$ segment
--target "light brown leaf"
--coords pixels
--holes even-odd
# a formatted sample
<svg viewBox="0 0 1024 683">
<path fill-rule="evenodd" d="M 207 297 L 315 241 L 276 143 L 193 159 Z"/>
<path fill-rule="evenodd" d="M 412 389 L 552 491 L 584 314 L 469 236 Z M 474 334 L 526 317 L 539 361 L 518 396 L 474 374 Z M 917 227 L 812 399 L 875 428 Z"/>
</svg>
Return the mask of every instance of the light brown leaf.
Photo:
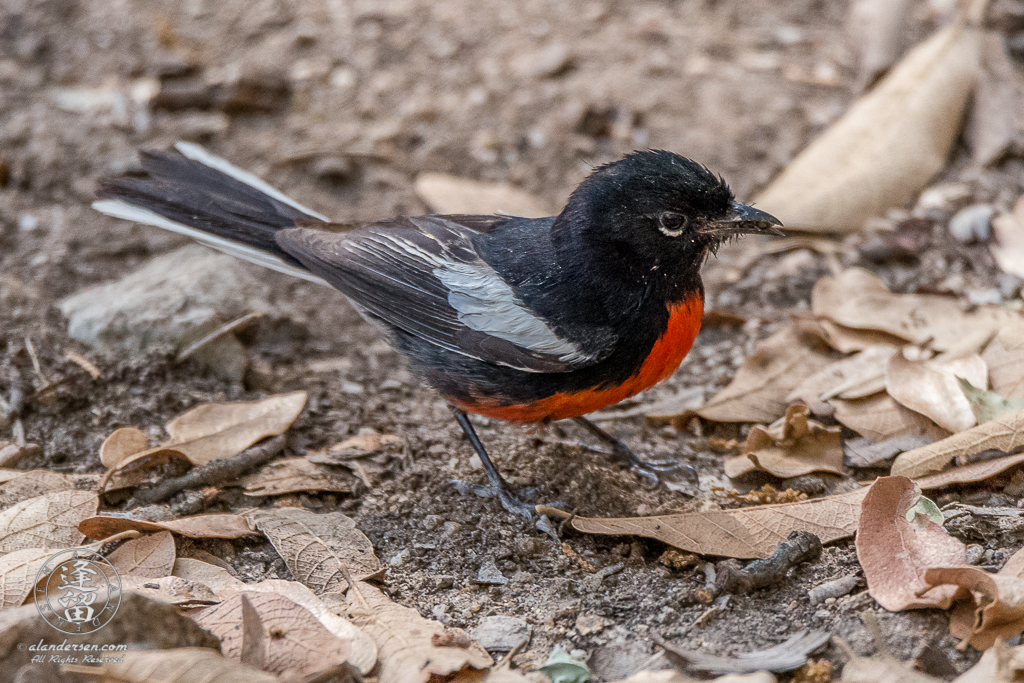
<svg viewBox="0 0 1024 683">
<path fill-rule="evenodd" d="M 1004 325 L 981 355 L 988 367 L 991 390 L 996 393 L 1009 398 L 1024 398 L 1024 323 Z"/>
<path fill-rule="evenodd" d="M 1020 635 L 1024 630 L 1024 577 L 990 574 L 977 566 L 930 568 L 925 575 L 925 579 L 930 586 L 961 587 L 961 597 L 969 597 L 967 602 L 959 606 L 951 615 L 950 634 L 962 640 L 961 649 L 969 645 L 981 650 L 989 648 L 997 641 L 1004 641 Z"/>
<path fill-rule="evenodd" d="M 600 535 L 632 535 L 655 539 L 688 552 L 745 559 L 768 557 L 779 543 L 786 540 L 791 531 L 799 530 L 813 532 L 824 543 L 850 536 L 856 531 L 861 500 L 867 492 L 867 488 L 856 491 L 812 500 L 727 510 L 715 510 L 669 515 L 626 518 L 573 518 L 572 525 L 579 532 Z"/>
<path fill-rule="evenodd" d="M 793 404 L 788 408 L 784 417 L 767 428 L 759 425 L 752 427 L 743 447 L 742 455 L 730 459 L 725 462 L 725 472 L 731 479 L 756 469 L 766 471 L 780 478 L 794 477 L 816 471 L 827 471 L 842 475 L 843 453 L 840 428 L 825 426 L 808 418 L 809 412 L 807 405 L 801 402 Z"/>
<path fill-rule="evenodd" d="M 1001 270 L 1024 278 L 1024 197 L 1020 197 L 1017 202 L 1012 213 L 998 216 L 991 223 L 995 239 L 989 247 Z"/>
<path fill-rule="evenodd" d="M 550 216 L 557 212 L 543 200 L 504 183 L 490 183 L 439 173 L 421 173 L 416 177 L 415 190 L 419 196 L 434 212 L 442 214 L 469 214 L 488 215 L 502 212 L 514 215 L 536 218 Z"/>
<path fill-rule="evenodd" d="M 928 475 L 915 479 L 916 483 L 923 489 L 936 489 L 955 484 L 979 482 L 990 478 L 1024 461 L 1024 454 L 1016 454 L 992 460 L 979 462 L 963 467 L 954 468 L 946 471 Z"/>
<path fill-rule="evenodd" d="M 128 574 L 120 577 L 123 591 L 137 593 L 149 599 L 173 605 L 186 606 L 208 605 L 219 602 L 217 595 L 208 587 L 198 582 L 175 576 L 149 577 Z"/>
<path fill-rule="evenodd" d="M 924 579 L 925 570 L 932 567 L 966 564 L 966 548 L 960 541 L 950 536 L 943 527 L 917 513 L 909 522 L 906 516 L 921 496 L 920 488 L 907 477 L 881 477 L 874 482 L 863 499 L 856 539 L 857 557 L 864 571 L 869 593 L 881 606 L 890 611 L 929 607 L 949 607 L 955 589 L 939 588 L 919 596 L 928 586 Z"/>
<path fill-rule="evenodd" d="M 852 400 L 832 399 L 835 409 L 835 419 L 859 434 L 877 442 L 904 436 L 918 436 L 934 441 L 944 438 L 950 433 L 924 416 L 902 406 L 887 394 L 877 394 L 866 398 Z"/>
<path fill-rule="evenodd" d="M 933 36 L 910 51 L 875 88 L 860 99 L 834 124 L 800 153 L 755 201 L 758 207 L 779 217 L 789 227 L 830 232 L 860 230 L 865 220 L 908 203 L 943 166 L 959 135 L 961 120 L 978 75 L 982 42 L 980 28 L 960 22 L 937 31 Z"/>
<path fill-rule="evenodd" d="M 745 359 L 732 382 L 723 390 L 697 410 L 696 414 L 706 419 L 725 422 L 750 422 L 771 423 L 785 413 L 788 395 L 801 382 L 830 363 L 830 356 L 801 336 L 791 326 L 758 343 L 754 354 Z"/>
<path fill-rule="evenodd" d="M 952 683 L 1018 683 L 1021 679 L 1024 672 L 1024 646 L 1009 648 L 1004 643 L 997 641 L 994 646 L 986 650 L 976 665 L 955 679 Z"/>
<path fill-rule="evenodd" d="M 171 574 L 184 579 L 207 586 L 212 591 L 220 598 L 224 598 L 229 590 L 245 590 L 249 585 L 231 575 L 226 569 L 194 558 L 179 557 L 175 560 Z"/>
<path fill-rule="evenodd" d="M 885 654 L 881 654 L 870 657 L 861 657 L 849 652 L 850 660 L 844 665 L 842 675 L 842 683 L 941 683 L 940 680 L 916 671 L 905 664 Z"/>
<path fill-rule="evenodd" d="M 304 390 L 285 394 L 273 395 L 258 401 L 208 404 L 198 406 L 167 423 L 165 427 L 171 438 L 162 446 L 181 450 L 195 464 L 204 464 L 215 459 L 231 457 L 240 453 L 261 439 L 280 434 L 287 430 L 298 416 L 306 402 L 307 394 Z"/>
<path fill-rule="evenodd" d="M 399 605 L 391 601 L 380 590 L 358 580 L 355 586 L 346 593 L 352 622 L 373 639 L 379 650 L 380 664 L 379 683 L 427 683 L 434 680 L 445 680 L 454 673 L 466 670 L 485 670 L 493 664 L 487 653 L 477 646 L 470 649 L 433 646 L 434 636 L 444 633 L 444 627 L 438 622 L 425 619 L 414 609 Z"/>
<path fill-rule="evenodd" d="M 836 397 L 846 399 L 862 398 L 885 390 L 885 369 L 889 360 L 897 350 L 895 346 L 885 345 L 871 346 L 852 356 L 832 363 L 804 380 L 788 395 L 787 400 L 791 402 L 798 400 L 804 401 L 815 415 L 827 416 L 834 414 L 834 407 L 825 401 L 829 398 Z"/>
<path fill-rule="evenodd" d="M 804 334 L 813 336 L 820 339 L 828 346 L 844 354 L 860 352 L 875 346 L 890 346 L 899 347 L 905 344 L 906 340 L 891 334 L 875 330 L 853 328 L 838 324 L 824 317 L 793 314 L 794 325 Z"/>
<path fill-rule="evenodd" d="M 340 512 L 317 514 L 301 508 L 276 508 L 265 510 L 253 510 L 246 515 L 267 537 L 284 560 L 294 578 L 311 588 L 315 594 L 344 590 L 346 583 L 338 564 L 343 562 L 356 579 L 368 578 L 382 568 L 374 553 L 372 545 L 363 533 L 356 528 L 355 522 Z"/>
<path fill-rule="evenodd" d="M 341 460 L 365 457 L 378 452 L 390 446 L 397 446 L 402 444 L 402 440 L 399 436 L 374 432 L 365 432 L 351 437 L 329 447 L 326 452 L 336 459 Z"/>
<path fill-rule="evenodd" d="M 115 655 L 122 658 L 120 662 L 107 662 L 98 667 L 91 665 L 63 664 L 60 670 L 64 674 L 81 674 L 92 679 L 122 683 L 202 683 L 215 681 L 219 683 L 280 683 L 280 679 L 275 675 L 244 665 L 237 661 L 223 656 L 215 650 L 206 648 L 178 648 L 166 650 L 131 650 Z"/>
<path fill-rule="evenodd" d="M 82 520 L 96 513 L 99 503 L 97 495 L 92 492 L 69 490 L 51 493 L 24 501 L 0 513 L 0 553 L 7 553 L 26 548 L 63 548 L 77 546 L 84 539 L 77 527 Z"/>
<path fill-rule="evenodd" d="M 953 358 L 916 361 L 908 360 L 903 353 L 896 353 L 889 361 L 886 372 L 886 389 L 891 397 L 905 407 L 929 418 L 941 427 L 955 434 L 977 425 L 977 419 L 971 405 L 957 381 L 958 376 L 983 389 L 987 386 L 988 370 L 980 355 L 972 354 Z"/>
<path fill-rule="evenodd" d="M 812 289 L 812 311 L 817 315 L 849 328 L 880 331 L 918 345 L 926 345 L 935 350 L 959 353 L 979 352 L 1002 326 L 1024 320 L 1019 313 L 1000 306 L 973 306 L 952 297 L 928 294 L 892 294 L 877 276 L 862 268 L 850 268 L 839 275 L 821 278 Z"/>
<path fill-rule="evenodd" d="M 326 491 L 351 493 L 356 480 L 349 471 L 312 462 L 303 456 L 275 461 L 266 465 L 257 472 L 242 478 L 240 482 L 247 494 L 251 496 L 270 496 L 303 491 Z"/>
<path fill-rule="evenodd" d="M 891 469 L 891 473 L 915 478 L 944 469 L 954 458 L 963 458 L 987 450 L 993 449 L 1011 453 L 1024 445 L 1024 410 L 1001 416 L 990 421 L 923 447 L 904 452 L 897 457 Z"/>
<path fill-rule="evenodd" d="M 241 515 L 220 513 L 199 515 L 160 522 L 153 522 L 106 515 L 99 515 L 88 518 L 79 523 L 78 529 L 86 536 L 93 539 L 103 539 L 126 530 L 135 530 L 147 533 L 165 531 L 191 538 L 224 538 L 229 539 L 258 534 L 247 519 Z"/>
<path fill-rule="evenodd" d="M 856 0 L 852 5 L 849 16 L 850 30 L 853 45 L 857 46 L 859 54 L 858 63 L 858 83 L 861 88 L 871 87 L 895 62 L 900 52 L 900 41 L 904 33 L 902 30 L 909 3 L 905 0 Z"/>
<path fill-rule="evenodd" d="M 0 485 L 0 506 L 5 508 L 22 501 L 49 493 L 67 490 L 85 490 L 84 486 L 94 485 L 98 480 L 98 476 L 89 474 L 64 474 L 45 469 L 37 469 L 26 471 L 19 471 L 17 476 Z"/>
<path fill-rule="evenodd" d="M 100 449 L 100 461 L 108 469 L 112 469 L 125 459 L 148 448 L 148 439 L 145 433 L 134 427 L 123 427 L 112 432 L 103 442 Z"/>
<path fill-rule="evenodd" d="M 308 611 L 331 633 L 344 641 L 351 642 L 351 650 L 347 662 L 365 674 L 369 673 L 375 666 L 378 654 L 377 647 L 371 638 L 346 619 L 336 614 L 304 584 L 294 581 L 270 579 L 253 584 L 238 583 L 224 585 L 218 592 L 223 599 L 237 592 L 256 592 L 269 593 L 285 597 Z"/>
<path fill-rule="evenodd" d="M 271 593 L 247 591 L 233 595 L 220 604 L 201 609 L 191 615 L 195 621 L 221 639 L 223 654 L 228 657 L 239 659 L 242 652 L 242 598 L 247 599 L 257 613 L 269 636 L 264 641 L 266 648 L 263 659 L 266 664 L 266 670 L 276 674 L 295 673 L 307 675 L 346 661 L 351 651 L 351 641 L 341 639 L 329 632 L 309 611 L 285 597 Z"/>
<path fill-rule="evenodd" d="M 120 575 L 133 575 L 139 577 L 161 578 L 170 575 L 174 567 L 176 551 L 173 537 L 170 532 L 163 531 L 128 541 L 109 554 L 108 559 Z"/>
<path fill-rule="evenodd" d="M 185 453 L 175 448 L 156 447 L 142 451 L 124 458 L 112 469 L 107 470 L 98 483 L 98 492 L 103 493 L 136 486 L 146 482 L 155 480 L 154 468 L 176 461 L 185 468 L 190 468 L 193 464 Z"/>
<path fill-rule="evenodd" d="M 16 607 L 23 604 L 32 591 L 41 568 L 47 559 L 59 550 L 54 548 L 24 548 L 0 556 L 0 609 L 6 609 Z"/>
<path fill-rule="evenodd" d="M 1005 38 L 999 32 L 990 32 L 985 38 L 982 59 L 983 67 L 973 99 L 973 106 L 966 135 L 971 151 L 972 161 L 979 167 L 998 161 L 1008 154 L 1019 154 L 1024 148 L 1024 80 L 1007 51 Z"/>
</svg>

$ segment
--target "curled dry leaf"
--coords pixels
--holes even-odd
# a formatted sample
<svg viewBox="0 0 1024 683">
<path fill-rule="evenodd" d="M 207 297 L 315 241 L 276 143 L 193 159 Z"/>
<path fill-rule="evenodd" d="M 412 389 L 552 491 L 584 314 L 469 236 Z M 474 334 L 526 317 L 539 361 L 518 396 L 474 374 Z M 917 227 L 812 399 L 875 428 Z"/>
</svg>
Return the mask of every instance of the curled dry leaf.
<svg viewBox="0 0 1024 683">
<path fill-rule="evenodd" d="M 296 457 L 275 461 L 266 465 L 257 472 L 242 478 L 240 483 L 249 496 L 270 496 L 303 491 L 326 491 L 348 493 L 352 492 L 356 481 L 355 476 L 347 471 L 313 462 L 304 457 Z"/>
<path fill-rule="evenodd" d="M 83 520 L 77 525 L 80 532 L 91 539 L 103 539 L 126 530 L 135 530 L 146 533 L 165 531 L 191 538 L 220 538 L 231 539 L 251 535 L 258 535 L 249 520 L 242 515 L 224 513 L 199 515 L 159 522 L 132 519 L 110 515 L 96 515 Z"/>
<path fill-rule="evenodd" d="M 1024 633 L 1024 578 L 1002 573 L 990 574 L 980 568 L 971 566 L 929 568 L 924 576 L 927 585 L 946 588 L 955 587 L 962 589 L 958 597 L 967 598 L 968 603 L 955 610 L 950 623 L 951 634 L 961 639 L 960 649 L 970 645 L 980 650 L 988 649 L 996 642 L 1010 639 Z"/>
<path fill-rule="evenodd" d="M 490 183 L 439 173 L 421 173 L 415 179 L 415 192 L 435 213 L 483 215 L 502 213 L 535 218 L 552 215 L 556 211 L 543 200 L 504 183 Z"/>
<path fill-rule="evenodd" d="M 867 329 L 857 329 L 838 324 L 824 317 L 809 315 L 793 314 L 794 325 L 804 334 L 818 338 L 828 346 L 844 354 L 860 352 L 875 346 L 889 346 L 898 347 L 905 344 L 905 339 L 883 332 Z"/>
<path fill-rule="evenodd" d="M 799 154 L 756 200 L 756 204 L 794 228 L 832 232 L 859 230 L 866 219 L 885 214 L 889 209 L 907 204 L 945 164 L 949 153 L 957 139 L 963 114 L 978 75 L 982 42 L 980 30 L 973 23 L 959 22 L 942 29 L 909 52 L 877 86 L 853 105 L 837 122 Z"/>
<path fill-rule="evenodd" d="M 1024 410 L 1001 416 L 990 421 L 920 448 L 915 449 L 899 454 L 893 464 L 891 473 L 914 478 L 941 471 L 955 458 L 963 458 L 987 450 L 997 450 L 1011 453 L 1024 446 Z"/>
<path fill-rule="evenodd" d="M 816 315 L 850 328 L 883 332 L 915 344 L 927 346 L 938 351 L 951 351 L 955 354 L 979 352 L 1003 326 L 1024 321 L 1019 313 L 1001 306 L 971 306 L 966 302 L 948 296 L 925 294 L 892 294 L 877 276 L 862 268 L 851 268 L 837 275 L 821 278 L 812 289 L 812 311 Z"/>
<path fill-rule="evenodd" d="M 885 372 L 888 361 L 898 351 L 894 345 L 873 345 L 850 357 L 831 363 L 818 372 L 802 381 L 787 397 L 787 401 L 803 400 L 815 415 L 833 415 L 834 407 L 826 401 L 831 398 L 853 399 L 866 397 L 885 390 Z"/>
<path fill-rule="evenodd" d="M 332 634 L 342 640 L 351 643 L 350 653 L 346 661 L 366 675 L 375 667 L 378 654 L 377 648 L 372 639 L 346 619 L 336 614 L 305 585 L 296 581 L 270 579 L 253 584 L 246 584 L 239 582 L 223 585 L 218 592 L 223 598 L 239 592 L 252 592 L 269 593 L 287 598 L 308 611 Z"/>
<path fill-rule="evenodd" d="M 764 650 L 747 652 L 732 657 L 718 656 L 695 650 L 687 650 L 675 647 L 657 637 L 658 644 L 665 649 L 669 659 L 678 665 L 713 673 L 749 673 L 766 670 L 774 672 L 783 672 L 795 670 L 806 663 L 809 655 L 826 644 L 832 635 L 826 631 L 809 632 L 805 629 L 798 632 L 779 645 Z"/>
<path fill-rule="evenodd" d="M 902 405 L 929 418 L 937 424 L 953 433 L 961 432 L 976 425 L 977 419 L 957 380 L 963 378 L 982 388 L 987 384 L 988 370 L 980 355 L 973 354 L 952 358 L 915 361 L 908 360 L 903 353 L 896 353 L 889 361 L 886 372 L 886 388 L 890 396 Z"/>
<path fill-rule="evenodd" d="M 343 591 L 346 583 L 339 566 L 342 562 L 358 580 L 374 575 L 382 567 L 368 538 L 356 528 L 354 521 L 340 512 L 317 514 L 301 508 L 276 508 L 265 510 L 253 510 L 246 515 L 269 540 L 286 563 L 293 577 L 309 587 L 317 595 L 330 591 Z"/>
<path fill-rule="evenodd" d="M 176 551 L 173 536 L 166 530 L 128 541 L 109 554 L 108 559 L 120 575 L 132 575 L 138 577 L 160 578 L 171 574 L 175 563 Z"/>
<path fill-rule="evenodd" d="M 1017 201 L 1012 213 L 1000 215 L 991 222 L 995 240 L 989 247 L 999 266 L 1003 271 L 1024 278 L 1024 196 Z"/>
<path fill-rule="evenodd" d="M 930 442 L 945 438 L 950 433 L 921 414 L 903 407 L 887 394 L 877 394 L 865 398 L 852 400 L 832 399 L 835 409 L 834 419 L 852 430 L 876 442 L 902 437 L 922 437 Z"/>
<path fill-rule="evenodd" d="M 864 571 L 869 593 L 881 606 L 890 611 L 929 607 L 949 607 L 955 589 L 945 588 L 934 589 L 920 596 L 929 586 L 924 580 L 925 569 L 966 563 L 966 548 L 960 541 L 950 536 L 943 527 L 918 514 L 908 521 L 907 515 L 921 496 L 920 487 L 906 477 L 884 477 L 876 480 L 863 499 L 856 539 L 857 557 Z"/>
<path fill-rule="evenodd" d="M 286 597 L 272 593 L 245 591 L 228 597 L 220 604 L 202 609 L 191 615 L 196 622 L 221 639 L 221 649 L 225 656 L 239 659 L 243 647 L 242 628 L 242 602 L 244 597 L 253 606 L 268 636 L 264 641 L 265 649 L 263 660 L 267 671 L 278 674 L 293 673 L 308 675 L 346 661 L 351 651 L 351 641 L 341 639 L 332 634 L 307 610 Z"/>
<path fill-rule="evenodd" d="M 425 619 L 414 609 L 399 605 L 391 601 L 380 590 L 358 580 L 346 595 L 350 617 L 354 624 L 371 637 L 378 647 L 380 662 L 379 683 L 427 683 L 434 680 L 446 680 L 455 673 L 487 670 L 493 662 L 484 650 L 477 645 L 467 649 L 448 646 L 434 646 L 433 639 L 444 633 L 444 627 L 438 622 Z"/>
<path fill-rule="evenodd" d="M 145 433 L 134 427 L 123 427 L 112 432 L 104 441 L 100 449 L 100 461 L 108 470 L 115 467 L 126 458 L 148 449 L 148 439 Z"/>
<path fill-rule="evenodd" d="M 280 683 L 280 679 L 274 675 L 243 664 L 233 659 L 225 657 L 215 650 L 207 648 L 179 648 L 158 651 L 132 650 L 118 655 L 122 661 L 105 663 L 100 666 L 63 664 L 60 672 L 65 675 L 80 674 L 91 679 L 124 683 L 151 683 L 156 680 L 165 683 L 193 683 L 197 681 L 216 681 L 220 683 Z"/>
<path fill-rule="evenodd" d="M 176 576 L 166 576 L 155 578 L 129 574 L 120 576 L 124 593 L 133 592 L 152 600 L 178 606 L 186 606 L 207 605 L 219 602 L 217 595 L 209 588 L 203 584 Z"/>
<path fill-rule="evenodd" d="M 632 535 L 655 539 L 688 552 L 744 559 L 768 557 L 792 531 L 806 531 L 814 534 L 824 543 L 848 537 L 856 531 L 861 502 L 868 489 L 810 500 L 727 510 L 718 510 L 657 516 L 626 518 L 596 518 L 574 517 L 570 523 L 579 532 L 601 535 Z"/>
<path fill-rule="evenodd" d="M 63 548 L 76 546 L 84 539 L 77 527 L 80 522 L 96 513 L 99 503 L 97 495 L 92 492 L 70 490 L 51 493 L 24 501 L 0 512 L 0 554 L 27 548 Z"/>
<path fill-rule="evenodd" d="M 158 448 L 148 449 L 124 458 L 112 469 L 107 470 L 98 483 L 98 492 L 103 493 L 136 486 L 155 479 L 154 468 L 173 462 L 185 469 L 192 467 L 192 463 L 185 453 L 175 448 L 156 447 Z"/>
<path fill-rule="evenodd" d="M 982 357 L 989 369 L 990 387 L 993 392 L 1009 398 L 1024 398 L 1024 323 L 1003 326 L 984 351 Z"/>
<path fill-rule="evenodd" d="M 726 460 L 725 472 L 731 479 L 756 469 L 767 471 L 780 478 L 794 477 L 816 471 L 825 471 L 842 474 L 843 453 L 840 427 L 827 427 L 809 418 L 809 409 L 805 403 L 795 403 L 788 408 L 785 416 L 768 427 L 758 425 L 751 428 L 743 448 L 742 455 Z"/>
<path fill-rule="evenodd" d="M 963 467 L 955 468 L 943 472 L 927 475 L 914 480 L 923 489 L 936 489 L 951 485 L 983 481 L 1003 472 L 1012 467 L 1024 462 L 1024 453 L 980 462 Z"/>
<path fill-rule="evenodd" d="M 758 343 L 754 354 L 746 358 L 730 384 L 696 411 L 697 415 L 709 420 L 727 422 L 750 422 L 771 423 L 784 414 L 787 406 L 787 397 L 802 381 L 830 363 L 832 359 L 824 349 L 791 326 Z M 675 416 L 648 416 L 652 420 L 667 419 Z"/>
</svg>

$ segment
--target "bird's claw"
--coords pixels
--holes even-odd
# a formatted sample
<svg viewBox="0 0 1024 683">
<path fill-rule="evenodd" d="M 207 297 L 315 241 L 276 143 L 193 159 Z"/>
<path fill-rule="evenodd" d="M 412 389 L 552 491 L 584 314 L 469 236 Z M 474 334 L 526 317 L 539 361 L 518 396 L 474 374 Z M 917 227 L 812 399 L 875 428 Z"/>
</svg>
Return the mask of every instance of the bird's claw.
<svg viewBox="0 0 1024 683">
<path fill-rule="evenodd" d="M 676 461 L 667 460 L 659 461 L 647 461 L 640 458 L 629 449 L 624 447 L 615 451 L 615 455 L 632 467 L 644 480 L 651 484 L 651 488 L 657 487 L 661 480 L 659 474 L 676 473 L 682 477 L 696 484 L 699 480 L 696 470 L 690 465 Z"/>
<path fill-rule="evenodd" d="M 471 493 L 482 498 L 496 498 L 506 511 L 523 517 L 529 521 L 533 520 L 535 513 L 535 505 L 525 502 L 515 493 L 505 486 L 496 486 L 492 484 L 484 485 L 471 483 L 458 480 L 452 480 L 447 484 L 463 495 Z M 535 489 L 528 489 L 522 493 L 528 495 L 536 491 Z"/>
</svg>

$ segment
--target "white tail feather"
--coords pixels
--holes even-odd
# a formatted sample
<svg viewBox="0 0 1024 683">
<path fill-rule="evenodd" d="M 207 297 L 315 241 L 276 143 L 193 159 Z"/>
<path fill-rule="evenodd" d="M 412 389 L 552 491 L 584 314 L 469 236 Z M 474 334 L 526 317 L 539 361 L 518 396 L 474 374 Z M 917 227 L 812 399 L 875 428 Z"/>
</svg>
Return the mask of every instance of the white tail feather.
<svg viewBox="0 0 1024 683">
<path fill-rule="evenodd" d="M 150 210 L 132 205 L 120 200 L 101 200 L 93 203 L 91 207 L 102 213 L 113 217 L 154 226 L 187 236 L 201 243 L 230 255 L 270 269 L 330 287 L 327 282 L 304 269 L 290 264 L 274 255 L 246 245 L 213 235 L 171 220 Z M 308 211 L 290 201 L 299 210 Z M 263 187 L 258 187 L 261 191 L 265 191 Z"/>
</svg>

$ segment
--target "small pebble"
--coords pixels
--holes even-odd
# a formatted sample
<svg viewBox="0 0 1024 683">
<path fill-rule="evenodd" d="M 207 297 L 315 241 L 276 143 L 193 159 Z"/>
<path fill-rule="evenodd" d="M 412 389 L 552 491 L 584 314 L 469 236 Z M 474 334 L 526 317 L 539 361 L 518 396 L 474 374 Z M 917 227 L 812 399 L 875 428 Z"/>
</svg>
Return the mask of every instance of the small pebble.
<svg viewBox="0 0 1024 683">
<path fill-rule="evenodd" d="M 433 531 L 442 526 L 444 522 L 440 516 L 436 515 L 426 515 L 422 522 L 424 530 Z"/>
<path fill-rule="evenodd" d="M 995 210 L 991 205 L 983 204 L 975 204 L 962 209 L 956 213 L 950 221 L 948 227 L 950 235 L 959 242 L 963 244 L 969 244 L 987 241 L 991 235 L 990 222 Z"/>
<path fill-rule="evenodd" d="M 509 616 L 496 615 L 482 618 L 478 626 L 472 630 L 472 635 L 476 641 L 488 651 L 508 652 L 529 639 L 532 629 L 523 619 Z"/>
<path fill-rule="evenodd" d="M 508 580 L 497 567 L 493 558 L 488 557 L 483 563 L 479 569 L 476 581 L 481 584 L 500 585 L 508 584 Z"/>
<path fill-rule="evenodd" d="M 520 570 L 515 573 L 512 578 L 512 582 L 515 584 L 530 584 L 534 582 L 534 578 L 531 573 L 523 570 Z"/>
<path fill-rule="evenodd" d="M 411 553 L 408 549 L 401 551 L 391 558 L 389 565 L 396 568 L 402 566 L 406 560 L 410 557 Z"/>
<path fill-rule="evenodd" d="M 1000 291 L 994 288 L 988 288 L 984 289 L 968 289 L 966 293 L 970 303 L 976 305 L 986 305 L 984 304 L 998 305 L 1002 303 L 1003 298 Z"/>
<path fill-rule="evenodd" d="M 997 285 L 1002 299 L 1008 301 L 1018 297 L 1024 282 L 1020 277 L 1011 273 L 1001 273 L 997 278 Z"/>
<path fill-rule="evenodd" d="M 443 535 L 448 536 L 452 536 L 458 533 L 461 529 L 461 525 L 457 522 L 444 522 L 442 531 Z"/>
<path fill-rule="evenodd" d="M 971 544 L 966 547 L 966 560 L 967 564 L 974 565 L 980 564 L 984 556 L 985 549 L 981 545 L 975 544 Z"/>
</svg>

